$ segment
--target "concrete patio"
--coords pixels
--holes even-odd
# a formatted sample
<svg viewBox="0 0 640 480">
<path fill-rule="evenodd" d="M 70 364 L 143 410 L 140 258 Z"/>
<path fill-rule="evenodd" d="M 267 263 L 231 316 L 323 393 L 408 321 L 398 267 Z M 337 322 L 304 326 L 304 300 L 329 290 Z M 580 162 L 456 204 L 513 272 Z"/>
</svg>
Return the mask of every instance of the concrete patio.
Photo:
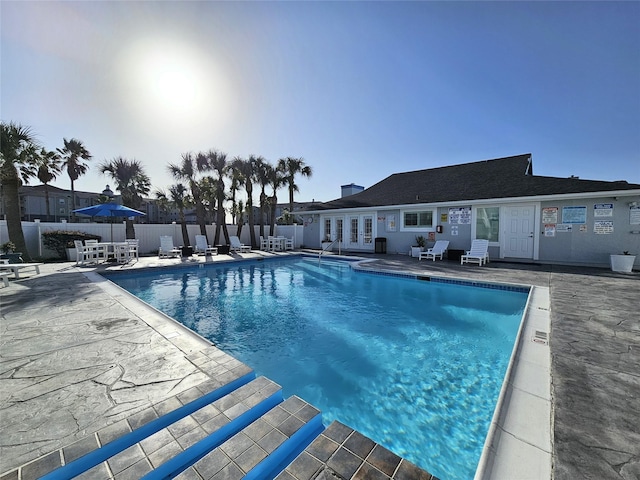
<svg viewBox="0 0 640 480">
<path fill-rule="evenodd" d="M 140 312 L 137 303 L 108 282 L 94 278 L 93 268 L 80 268 L 71 263 L 43 264 L 40 275 L 27 275 L 0 289 L 1 324 L 0 387 L 2 429 L 0 433 L 0 472 L 3 480 L 13 477 L 14 469 L 127 418 L 151 406 L 212 380 L 191 358 L 210 344 L 158 313 Z M 640 479 L 640 320 L 640 274 L 617 274 L 601 269 L 500 263 L 495 261 L 486 266 L 461 266 L 454 262 L 424 262 L 404 256 L 370 256 L 375 267 L 466 279 L 536 285 L 550 288 L 552 328 L 550 342 L 552 356 L 553 476 L 558 479 L 591 478 Z M 188 261 L 147 257 L 130 266 L 100 266 L 96 269 L 125 269 L 206 261 L 204 257 L 193 257 Z M 238 362 L 227 365 L 228 370 L 247 368 Z M 230 260 L 230 256 L 220 255 L 207 260 Z M 249 259 L 262 254 L 252 252 L 241 256 Z"/>
</svg>

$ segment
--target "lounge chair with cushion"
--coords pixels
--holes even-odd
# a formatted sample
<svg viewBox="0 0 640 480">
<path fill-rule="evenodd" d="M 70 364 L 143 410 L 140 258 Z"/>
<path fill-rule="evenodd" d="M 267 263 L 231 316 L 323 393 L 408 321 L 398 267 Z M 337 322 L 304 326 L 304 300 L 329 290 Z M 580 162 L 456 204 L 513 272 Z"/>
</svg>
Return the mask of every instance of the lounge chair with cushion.
<svg viewBox="0 0 640 480">
<path fill-rule="evenodd" d="M 478 263 L 480 267 L 485 263 L 489 262 L 488 246 L 489 242 L 488 240 L 476 239 L 472 241 L 471 249 L 461 256 L 461 264 L 472 262 Z"/>
<path fill-rule="evenodd" d="M 230 250 L 231 252 L 235 252 L 246 253 L 251 251 L 251 247 L 247 245 L 242 244 L 237 236 L 230 236 Z"/>
<path fill-rule="evenodd" d="M 182 255 L 181 254 L 181 249 L 174 246 L 173 240 L 173 236 L 161 236 L 160 239 L 159 258 L 164 258 L 162 257 L 168 258 Z"/>
<path fill-rule="evenodd" d="M 434 262 L 438 256 L 442 261 L 443 255 L 446 251 L 448 249 L 449 241 L 443 240 L 437 240 L 434 246 L 430 248 L 425 251 L 420 253 L 419 260 L 426 259 L 432 259 Z"/>
<path fill-rule="evenodd" d="M 210 255 L 217 255 L 218 251 L 217 248 L 210 245 L 208 245 L 206 235 L 195 235 L 196 244 L 194 252 L 197 254 Z"/>
</svg>

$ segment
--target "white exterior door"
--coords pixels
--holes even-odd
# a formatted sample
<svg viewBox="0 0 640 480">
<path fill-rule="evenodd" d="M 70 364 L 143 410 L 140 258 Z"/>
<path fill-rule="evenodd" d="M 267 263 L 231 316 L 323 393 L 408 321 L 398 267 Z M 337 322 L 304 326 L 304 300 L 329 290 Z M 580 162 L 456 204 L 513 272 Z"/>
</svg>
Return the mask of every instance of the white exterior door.
<svg viewBox="0 0 640 480">
<path fill-rule="evenodd" d="M 348 216 L 347 232 L 346 233 L 345 244 L 346 248 L 362 250 L 373 250 L 374 246 L 373 215 L 369 214 L 363 215 L 352 215 Z"/>
<path fill-rule="evenodd" d="M 534 248 L 535 205 L 520 205 L 518 206 L 510 206 L 504 207 L 504 223 L 505 227 L 503 233 L 503 257 L 522 258 L 533 258 Z"/>
</svg>

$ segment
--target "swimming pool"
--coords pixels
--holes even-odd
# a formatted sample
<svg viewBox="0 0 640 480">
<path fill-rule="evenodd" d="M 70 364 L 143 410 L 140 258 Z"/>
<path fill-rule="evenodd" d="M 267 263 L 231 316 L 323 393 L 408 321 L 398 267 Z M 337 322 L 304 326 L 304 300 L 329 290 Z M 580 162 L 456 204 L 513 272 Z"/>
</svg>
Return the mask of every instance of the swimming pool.
<svg viewBox="0 0 640 480">
<path fill-rule="evenodd" d="M 473 478 L 527 299 L 526 292 L 498 290 L 355 272 L 345 263 L 300 258 L 295 260 L 275 260 L 171 270 L 164 273 L 127 273 L 109 276 L 112 281 L 211 340 L 215 345 L 282 385 L 286 395 L 297 394 L 322 410 L 326 424 L 336 418 L 442 478 Z"/>
</svg>

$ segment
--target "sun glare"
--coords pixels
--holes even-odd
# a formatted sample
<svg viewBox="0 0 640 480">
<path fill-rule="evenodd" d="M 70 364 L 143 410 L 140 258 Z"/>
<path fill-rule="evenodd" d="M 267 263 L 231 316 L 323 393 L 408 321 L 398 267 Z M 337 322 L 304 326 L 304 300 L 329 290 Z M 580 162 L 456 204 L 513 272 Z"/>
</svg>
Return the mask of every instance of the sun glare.
<svg viewBox="0 0 640 480">
<path fill-rule="evenodd" d="M 223 118 L 226 112 L 226 83 L 211 61 L 196 48 L 183 42 L 156 38 L 140 41 L 129 48 L 123 65 L 123 74 L 126 79 L 127 105 L 146 127 L 163 130 L 167 127 L 181 126 L 185 128 Z"/>
</svg>

